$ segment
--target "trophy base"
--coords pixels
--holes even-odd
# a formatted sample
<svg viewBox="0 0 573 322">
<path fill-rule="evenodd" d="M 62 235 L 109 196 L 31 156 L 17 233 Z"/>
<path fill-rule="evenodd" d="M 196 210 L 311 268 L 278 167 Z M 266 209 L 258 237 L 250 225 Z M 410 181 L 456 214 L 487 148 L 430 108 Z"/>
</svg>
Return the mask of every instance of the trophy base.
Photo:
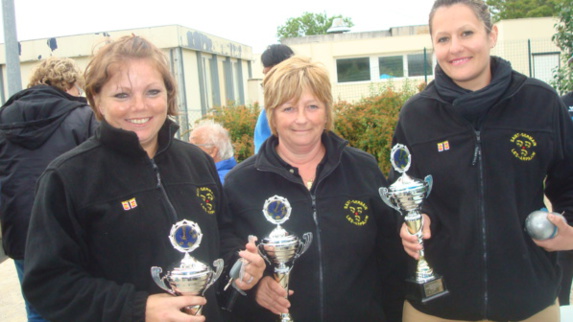
<svg viewBox="0 0 573 322">
<path fill-rule="evenodd" d="M 427 302 L 442 296 L 449 294 L 449 292 L 446 288 L 444 280 L 442 276 L 436 276 L 435 278 L 429 281 L 425 282 L 419 282 L 414 278 L 409 278 L 406 280 L 407 288 L 407 293 L 406 297 L 409 299 L 423 303 L 423 304 Z"/>
<path fill-rule="evenodd" d="M 282 313 L 278 316 L 280 317 L 276 320 L 279 322 L 294 322 L 291 315 L 288 313 Z"/>
</svg>

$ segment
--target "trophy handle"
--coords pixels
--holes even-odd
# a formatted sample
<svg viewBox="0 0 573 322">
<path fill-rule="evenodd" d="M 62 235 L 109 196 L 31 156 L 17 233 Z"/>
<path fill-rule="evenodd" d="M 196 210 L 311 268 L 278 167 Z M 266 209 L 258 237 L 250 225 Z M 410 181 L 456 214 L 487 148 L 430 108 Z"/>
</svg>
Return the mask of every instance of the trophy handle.
<svg viewBox="0 0 573 322">
<path fill-rule="evenodd" d="M 165 277 L 161 277 L 160 275 L 162 272 L 162 268 L 160 267 L 154 266 L 152 267 L 151 268 L 151 273 L 153 281 L 162 289 L 172 295 L 177 295 L 174 291 L 169 288 L 166 287 L 164 281 Z"/>
<path fill-rule="evenodd" d="M 268 259 L 264 252 L 264 245 L 263 243 L 259 243 L 257 246 L 258 252 L 261 257 L 270 265 L 272 265 L 271 261 Z"/>
<path fill-rule="evenodd" d="M 426 198 L 428 197 L 432 189 L 433 185 L 433 179 L 432 175 L 427 175 L 424 179 L 424 180 L 427 184 L 427 187 Z"/>
<path fill-rule="evenodd" d="M 312 233 L 310 232 L 306 232 L 308 233 L 304 233 L 301 239 L 302 241 L 299 243 L 301 244 L 299 249 L 295 257 L 296 258 L 300 257 L 301 255 L 307 251 L 312 241 L 313 237 Z"/>
<path fill-rule="evenodd" d="M 389 192 L 388 188 L 384 187 L 380 187 L 382 188 L 379 188 L 379 193 L 381 198 L 384 202 L 386 204 L 390 207 L 396 210 L 401 214 L 401 210 L 389 197 Z"/>
<path fill-rule="evenodd" d="M 212 285 L 215 283 L 220 276 L 222 272 L 224 267 L 224 263 L 223 259 L 218 259 L 213 262 L 213 266 L 216 268 L 214 274 L 212 275 L 210 280 L 204 289 L 203 293 Z"/>
</svg>

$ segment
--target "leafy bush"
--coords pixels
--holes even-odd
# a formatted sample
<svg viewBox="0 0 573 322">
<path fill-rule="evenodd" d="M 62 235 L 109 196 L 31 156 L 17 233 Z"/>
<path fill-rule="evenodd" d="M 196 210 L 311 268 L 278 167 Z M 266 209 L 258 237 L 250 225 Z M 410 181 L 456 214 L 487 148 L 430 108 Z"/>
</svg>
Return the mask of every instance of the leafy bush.
<svg viewBox="0 0 573 322">
<path fill-rule="evenodd" d="M 349 145 L 370 153 L 376 158 L 381 169 L 384 174 L 388 173 L 391 165 L 389 159 L 393 133 L 397 122 L 399 111 L 409 97 L 424 88 L 425 84 L 420 84 L 417 88 L 410 82 L 406 81 L 400 91 L 396 90 L 391 82 L 379 85 L 372 85 L 370 89 L 370 95 L 353 104 L 343 101 L 336 102 L 334 107 L 335 119 L 335 125 L 334 132 L 349 141 Z M 229 130 L 235 149 L 235 157 L 239 163 L 254 154 L 253 132 L 261 108 L 257 103 L 253 106 L 236 105 L 230 102 L 229 106 L 225 106 L 214 108 L 202 119 L 211 119 L 221 124 Z"/>
<path fill-rule="evenodd" d="M 370 92 L 370 96 L 364 98 L 355 104 L 351 104 L 342 101 L 335 104 L 335 132 L 345 139 L 349 141 L 349 145 L 370 153 L 377 159 L 379 166 L 384 174 L 388 173 L 390 169 L 390 153 L 393 135 L 398 118 L 399 111 L 409 97 L 411 97 L 416 91 L 410 82 L 405 82 L 401 91 L 395 90 L 393 83 L 386 83 L 382 85 L 372 86 Z"/>
<path fill-rule="evenodd" d="M 557 17 L 559 18 L 559 22 L 554 25 L 557 31 L 553 36 L 552 39 L 557 46 L 561 49 L 561 55 L 563 64 L 553 70 L 553 80 L 549 83 L 562 95 L 563 95 L 573 90 L 573 62 L 570 66 L 566 62 L 573 54 L 573 0 L 563 0 L 557 4 Z"/>
</svg>

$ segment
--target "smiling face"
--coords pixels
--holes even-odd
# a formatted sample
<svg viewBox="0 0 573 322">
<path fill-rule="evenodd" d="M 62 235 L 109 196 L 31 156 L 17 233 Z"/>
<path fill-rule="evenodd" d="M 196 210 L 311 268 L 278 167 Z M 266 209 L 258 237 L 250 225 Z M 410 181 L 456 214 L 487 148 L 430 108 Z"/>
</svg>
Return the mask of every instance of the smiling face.
<svg viewBox="0 0 573 322">
<path fill-rule="evenodd" d="M 168 108 L 166 87 L 162 76 L 150 59 L 127 59 L 120 67 L 112 68 L 110 72 L 112 75 L 94 98 L 96 107 L 103 117 L 111 126 L 136 133 L 141 145 L 152 159 L 157 149 L 158 132 L 166 120 Z"/>
<path fill-rule="evenodd" d="M 294 98 L 276 107 L 273 114 L 273 122 L 275 126 L 281 148 L 285 148 L 291 151 L 299 151 L 311 148 L 321 143 L 321 136 L 324 131 L 327 122 L 326 107 L 324 103 L 318 100 L 312 92 L 308 89 L 303 89 L 299 99 Z"/>
<path fill-rule="evenodd" d="M 437 61 L 444 72 L 460 87 L 475 91 L 487 86 L 491 81 L 490 58 L 490 50 L 495 46 L 497 39 L 497 26 L 488 33 L 484 24 L 477 16 L 471 8 L 464 4 L 453 4 L 455 5 L 440 7 L 435 11 L 432 21 L 432 40 Z"/>
</svg>

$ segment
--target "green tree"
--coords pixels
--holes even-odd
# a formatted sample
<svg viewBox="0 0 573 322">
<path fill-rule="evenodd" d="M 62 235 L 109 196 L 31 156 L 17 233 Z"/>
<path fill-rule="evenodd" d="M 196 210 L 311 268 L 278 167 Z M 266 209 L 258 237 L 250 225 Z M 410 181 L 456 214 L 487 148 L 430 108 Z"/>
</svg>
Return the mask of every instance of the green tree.
<svg viewBox="0 0 573 322">
<path fill-rule="evenodd" d="M 553 35 L 552 39 L 561 50 L 562 65 L 554 70 L 554 78 L 551 84 L 561 95 L 573 90 L 573 66 L 567 65 L 567 61 L 573 54 L 573 0 L 562 0 L 557 9 L 557 17 L 559 18 L 559 22 L 555 26 L 557 32 Z"/>
<path fill-rule="evenodd" d="M 295 18 L 289 18 L 284 25 L 279 26 L 277 29 L 277 37 L 280 39 L 298 37 L 313 35 L 319 35 L 326 34 L 328 29 L 332 26 L 332 23 L 335 18 L 342 18 L 347 27 L 351 27 L 355 25 L 352 22 L 351 18 L 347 18 L 340 15 L 329 17 L 324 13 L 314 13 L 304 12 L 302 16 Z"/>
<path fill-rule="evenodd" d="M 565 0 L 487 0 L 486 2 L 492 13 L 494 21 L 498 21 L 504 19 L 511 19 L 535 17 L 547 17 L 556 15 L 557 11 L 557 7 Z"/>
</svg>

